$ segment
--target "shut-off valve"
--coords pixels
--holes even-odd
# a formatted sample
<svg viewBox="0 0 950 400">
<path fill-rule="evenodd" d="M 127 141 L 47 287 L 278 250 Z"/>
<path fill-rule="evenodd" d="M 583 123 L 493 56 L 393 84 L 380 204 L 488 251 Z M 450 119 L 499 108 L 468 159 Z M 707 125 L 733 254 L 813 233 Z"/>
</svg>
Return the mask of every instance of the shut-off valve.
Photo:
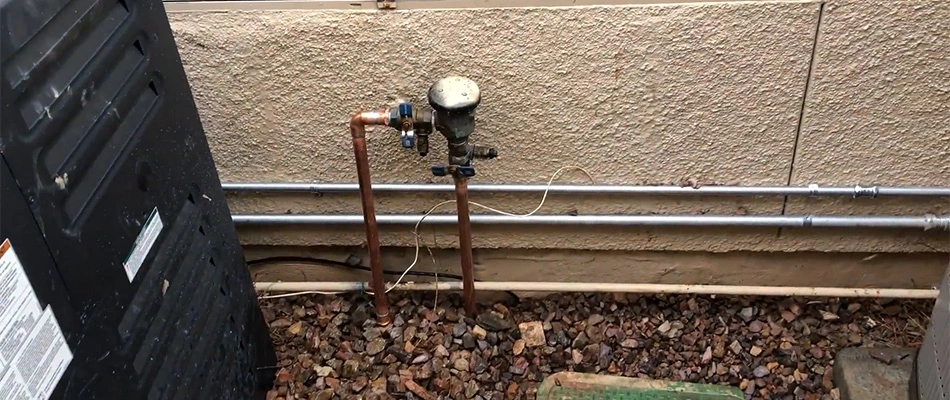
<svg viewBox="0 0 950 400">
<path fill-rule="evenodd" d="M 480 102 L 480 90 L 475 82 L 465 77 L 451 76 L 435 82 L 428 90 L 428 102 L 431 110 L 414 106 L 409 102 L 400 102 L 397 107 L 390 109 L 389 126 L 400 131 L 400 142 L 403 147 L 410 149 L 415 147 L 421 157 L 429 153 L 429 134 L 436 129 L 446 138 L 448 146 L 448 164 L 433 166 L 431 170 L 434 176 L 443 176 L 450 175 L 464 177 L 471 177 L 475 175 L 473 159 L 489 159 L 497 157 L 497 152 L 494 148 L 470 144 L 469 138 L 475 128 L 475 110 Z"/>
</svg>

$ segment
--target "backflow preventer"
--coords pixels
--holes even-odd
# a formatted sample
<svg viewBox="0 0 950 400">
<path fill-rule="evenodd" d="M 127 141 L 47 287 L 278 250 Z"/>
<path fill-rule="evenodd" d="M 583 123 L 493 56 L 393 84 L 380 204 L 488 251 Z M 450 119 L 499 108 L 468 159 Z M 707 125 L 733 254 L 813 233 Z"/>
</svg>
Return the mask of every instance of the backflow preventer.
<svg viewBox="0 0 950 400">
<path fill-rule="evenodd" d="M 429 148 L 429 134 L 435 129 L 446 138 L 448 149 L 447 165 L 432 166 L 432 173 L 436 176 L 450 175 L 454 178 L 460 238 L 460 257 L 463 280 L 463 292 L 465 311 L 471 316 L 475 315 L 473 257 L 467 183 L 467 179 L 475 175 L 474 160 L 495 158 L 497 154 L 496 149 L 471 144 L 469 139 L 475 128 L 475 110 L 480 102 L 480 90 L 475 82 L 465 77 L 452 76 L 437 81 L 428 90 L 428 100 L 431 110 L 415 106 L 408 102 L 401 102 L 395 108 L 373 112 L 361 112 L 352 116 L 350 126 L 357 166 L 358 176 L 372 275 L 372 285 L 378 322 L 386 326 L 390 320 L 388 300 L 386 296 L 381 261 L 381 255 L 365 138 L 365 125 L 385 125 L 401 131 L 400 142 L 404 148 L 416 148 L 421 157 L 427 155 Z"/>
</svg>

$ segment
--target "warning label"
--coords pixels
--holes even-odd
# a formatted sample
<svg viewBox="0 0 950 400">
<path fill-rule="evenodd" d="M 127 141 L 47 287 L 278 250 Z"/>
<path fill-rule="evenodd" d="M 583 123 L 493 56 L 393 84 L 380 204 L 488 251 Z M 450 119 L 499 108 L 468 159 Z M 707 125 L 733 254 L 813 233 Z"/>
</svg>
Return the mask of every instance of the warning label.
<svg viewBox="0 0 950 400">
<path fill-rule="evenodd" d="M 47 400 L 72 359 L 72 354 L 51 308 L 42 308 L 9 239 L 0 244 L 0 398 L 4 399 Z"/>
<path fill-rule="evenodd" d="M 143 264 L 147 255 L 149 254 L 163 228 L 163 222 L 156 206 L 151 213 L 144 226 L 135 240 L 132 249 L 122 264 L 127 274 L 129 281 L 132 282 Z"/>
</svg>

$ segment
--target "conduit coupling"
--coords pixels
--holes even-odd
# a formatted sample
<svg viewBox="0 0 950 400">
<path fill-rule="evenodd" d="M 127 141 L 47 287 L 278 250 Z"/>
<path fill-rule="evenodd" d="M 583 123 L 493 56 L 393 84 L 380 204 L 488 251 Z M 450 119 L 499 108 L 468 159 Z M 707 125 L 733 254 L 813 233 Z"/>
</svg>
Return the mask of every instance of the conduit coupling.
<svg viewBox="0 0 950 400">
<path fill-rule="evenodd" d="M 814 215 L 792 216 L 732 216 L 698 215 L 535 215 L 527 217 L 477 214 L 470 217 L 471 224 L 491 225 L 630 226 L 707 227 L 769 227 L 862 228 L 921 229 L 926 230 L 939 229 L 950 230 L 950 216 L 927 215 L 923 216 L 836 216 Z M 363 223 L 363 216 L 358 214 L 342 215 L 313 214 L 301 215 L 236 214 L 231 216 L 236 225 L 250 226 L 269 225 L 358 225 Z M 408 214 L 377 215 L 377 222 L 382 225 L 414 225 L 424 216 Z M 453 225 L 457 223 L 457 215 L 433 214 L 425 218 L 425 224 L 444 225 Z"/>
</svg>

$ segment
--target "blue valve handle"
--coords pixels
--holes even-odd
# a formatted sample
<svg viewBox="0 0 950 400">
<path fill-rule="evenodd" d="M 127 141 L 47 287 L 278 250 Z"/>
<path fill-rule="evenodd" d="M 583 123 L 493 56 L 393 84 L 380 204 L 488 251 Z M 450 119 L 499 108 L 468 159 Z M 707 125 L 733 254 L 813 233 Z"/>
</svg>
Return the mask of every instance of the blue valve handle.
<svg viewBox="0 0 950 400">
<path fill-rule="evenodd" d="M 401 130 L 400 142 L 403 147 L 411 149 L 415 147 L 415 139 L 413 135 L 403 129 L 404 121 L 408 120 L 411 127 L 413 116 L 413 111 L 412 104 L 407 102 L 399 103 L 397 108 L 398 116 L 395 120 L 394 127 Z"/>
<path fill-rule="evenodd" d="M 475 170 L 473 166 L 461 166 L 457 167 L 457 169 L 458 173 L 462 176 L 467 177 L 471 177 L 475 176 Z"/>
<path fill-rule="evenodd" d="M 415 141 L 414 136 L 405 135 L 401 135 L 400 140 L 401 144 L 404 148 L 408 148 L 410 149 L 414 147 L 415 145 Z"/>
<path fill-rule="evenodd" d="M 407 102 L 403 102 L 398 105 L 399 118 L 412 118 L 413 116 L 412 108 L 412 104 Z"/>
<path fill-rule="evenodd" d="M 453 167 L 461 176 L 466 177 L 472 177 L 476 175 L 474 166 L 457 166 Z M 432 175 L 441 177 L 449 175 L 451 172 L 451 168 L 447 166 L 438 166 L 431 166 Z"/>
<path fill-rule="evenodd" d="M 449 172 L 447 167 L 445 166 L 432 166 L 431 169 L 432 173 L 434 176 L 438 176 L 440 177 L 448 175 Z"/>
</svg>

